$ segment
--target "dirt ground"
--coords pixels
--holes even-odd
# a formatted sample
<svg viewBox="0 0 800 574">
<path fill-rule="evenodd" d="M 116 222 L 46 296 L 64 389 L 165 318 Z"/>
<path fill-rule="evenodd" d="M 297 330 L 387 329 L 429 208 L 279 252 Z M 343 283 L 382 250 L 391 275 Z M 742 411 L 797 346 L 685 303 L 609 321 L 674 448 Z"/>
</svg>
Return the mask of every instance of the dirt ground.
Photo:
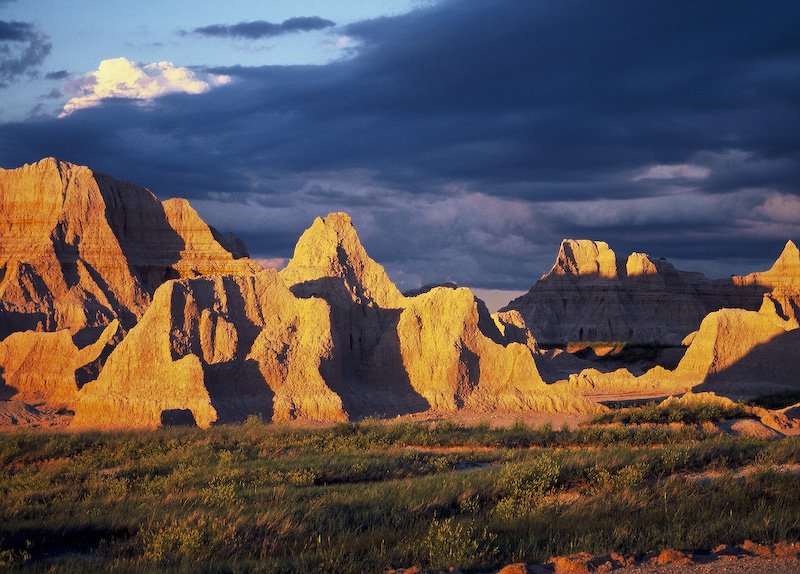
<svg viewBox="0 0 800 574">
<path fill-rule="evenodd" d="M 545 564 L 513 564 L 485 574 L 574 574 L 598 572 L 610 572 L 623 574 L 800 574 L 800 544 L 781 543 L 773 545 L 762 545 L 747 541 L 740 546 L 720 546 L 711 553 L 704 554 L 667 550 L 637 556 L 614 554 L 598 557 L 583 553 L 567 557 L 554 557 Z M 456 574 L 458 570 L 441 571 L 415 568 L 392 570 L 387 574 Z"/>
</svg>

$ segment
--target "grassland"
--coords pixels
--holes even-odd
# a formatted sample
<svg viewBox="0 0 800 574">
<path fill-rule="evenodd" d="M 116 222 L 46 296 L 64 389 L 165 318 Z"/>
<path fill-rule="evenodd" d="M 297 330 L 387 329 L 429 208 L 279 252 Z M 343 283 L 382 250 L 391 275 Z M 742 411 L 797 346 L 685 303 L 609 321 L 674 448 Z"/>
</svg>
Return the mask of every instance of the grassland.
<svg viewBox="0 0 800 574">
<path fill-rule="evenodd" d="M 595 554 L 643 552 L 665 548 L 701 550 L 751 540 L 763 543 L 800 540 L 800 476 L 779 466 L 800 463 L 800 439 L 774 441 L 721 436 L 696 425 L 635 427 L 593 424 L 576 430 L 528 427 L 519 423 L 508 429 L 492 429 L 486 424 L 469 428 L 446 422 L 437 424 L 365 422 L 312 430 L 261 424 L 253 418 L 245 426 L 209 429 L 173 429 L 134 433 L 55 433 L 21 432 L 0 434 L 0 568 L 10 572 L 379 572 L 412 565 L 483 570 L 513 562 L 542 562 L 553 556 L 584 551 Z"/>
</svg>

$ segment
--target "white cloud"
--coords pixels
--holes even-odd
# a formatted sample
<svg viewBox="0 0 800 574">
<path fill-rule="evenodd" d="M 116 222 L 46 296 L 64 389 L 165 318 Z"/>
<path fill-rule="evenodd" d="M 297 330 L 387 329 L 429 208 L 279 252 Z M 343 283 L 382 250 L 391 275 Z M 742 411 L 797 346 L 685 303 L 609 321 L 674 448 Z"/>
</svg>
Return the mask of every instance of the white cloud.
<svg viewBox="0 0 800 574">
<path fill-rule="evenodd" d="M 773 193 L 766 198 L 763 204 L 757 211 L 767 219 L 776 222 L 797 224 L 800 223 L 800 199 L 796 196 L 777 193 Z"/>
<path fill-rule="evenodd" d="M 66 103 L 60 117 L 64 117 L 76 110 L 98 105 L 103 98 L 124 98 L 148 101 L 165 94 L 179 92 L 195 94 L 205 92 L 216 86 L 227 84 L 231 77 L 208 74 L 204 80 L 198 78 L 194 72 L 186 68 L 176 66 L 168 61 L 141 65 L 121 57 L 115 59 L 103 60 L 96 71 L 87 74 L 70 84 L 69 89 L 75 96 Z"/>
<path fill-rule="evenodd" d="M 639 181 L 645 179 L 656 179 L 660 180 L 681 179 L 705 179 L 710 175 L 711 170 L 703 166 L 691 164 L 675 164 L 671 165 L 656 165 L 651 167 L 641 174 L 633 178 L 633 181 Z"/>
</svg>

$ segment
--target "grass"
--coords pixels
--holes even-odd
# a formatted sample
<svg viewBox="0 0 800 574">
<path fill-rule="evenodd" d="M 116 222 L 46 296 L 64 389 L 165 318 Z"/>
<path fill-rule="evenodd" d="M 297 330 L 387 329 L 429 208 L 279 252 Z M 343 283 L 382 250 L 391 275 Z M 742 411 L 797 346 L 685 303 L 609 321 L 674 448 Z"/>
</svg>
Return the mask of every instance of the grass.
<svg viewBox="0 0 800 574">
<path fill-rule="evenodd" d="M 541 562 L 552 556 L 574 553 L 643 552 L 660 548 L 709 549 L 721 543 L 794 541 L 800 539 L 800 476 L 776 473 L 773 465 L 800 462 L 800 440 L 772 441 L 721 437 L 692 426 L 671 429 L 591 426 L 575 430 L 527 427 L 519 422 L 510 429 L 469 428 L 451 423 L 340 424 L 323 430 L 300 430 L 251 422 L 238 428 L 173 429 L 136 433 L 9 433 L 0 435 L 0 569 L 11 572 L 94 572 L 378 572 L 401 567 L 484 569 L 518 561 Z M 711 469 L 721 473 L 718 478 L 698 483 L 688 474 Z M 734 471 L 749 465 L 758 470 L 739 479 Z"/>
<path fill-rule="evenodd" d="M 642 406 L 619 408 L 596 416 L 591 419 L 590 424 L 619 423 L 628 425 L 633 424 L 663 424 L 674 423 L 695 424 L 735 418 L 758 418 L 751 408 L 741 402 L 725 405 L 718 402 L 708 401 L 700 401 L 688 404 L 683 404 L 678 401 L 672 401 L 665 404 L 651 402 Z"/>
</svg>

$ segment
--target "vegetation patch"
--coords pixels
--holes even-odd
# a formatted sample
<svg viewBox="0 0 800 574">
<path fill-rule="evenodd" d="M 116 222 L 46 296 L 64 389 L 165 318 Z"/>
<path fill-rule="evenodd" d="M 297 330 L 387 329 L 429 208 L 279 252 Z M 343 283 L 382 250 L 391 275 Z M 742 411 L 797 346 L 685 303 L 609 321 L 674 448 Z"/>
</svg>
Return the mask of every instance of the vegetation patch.
<svg viewBox="0 0 800 574">
<path fill-rule="evenodd" d="M 742 402 L 731 402 L 716 400 L 698 400 L 687 402 L 675 399 L 665 401 L 661 403 L 651 402 L 642 406 L 626 407 L 620 408 L 595 416 L 590 420 L 590 424 L 619 423 L 628 425 L 635 424 L 666 424 L 673 423 L 696 424 L 736 418 L 758 418 L 751 407 Z"/>
<path fill-rule="evenodd" d="M 377 572 L 412 566 L 483 571 L 514 562 L 546 562 L 550 557 L 585 552 L 594 554 L 639 553 L 672 548 L 710 550 L 722 544 L 795 542 L 800 539 L 800 477 L 782 468 L 800 463 L 800 438 L 777 441 L 725 437 L 688 426 L 661 429 L 593 426 L 572 430 L 517 424 L 507 430 L 446 424 L 385 424 L 370 421 L 318 430 L 302 430 L 253 422 L 237 427 L 118 433 L 9 433 L 0 435 L 0 565 L 8 572 L 91 572 L 111 570 L 122 572 Z M 708 481 L 692 478 L 712 469 Z"/>
</svg>

